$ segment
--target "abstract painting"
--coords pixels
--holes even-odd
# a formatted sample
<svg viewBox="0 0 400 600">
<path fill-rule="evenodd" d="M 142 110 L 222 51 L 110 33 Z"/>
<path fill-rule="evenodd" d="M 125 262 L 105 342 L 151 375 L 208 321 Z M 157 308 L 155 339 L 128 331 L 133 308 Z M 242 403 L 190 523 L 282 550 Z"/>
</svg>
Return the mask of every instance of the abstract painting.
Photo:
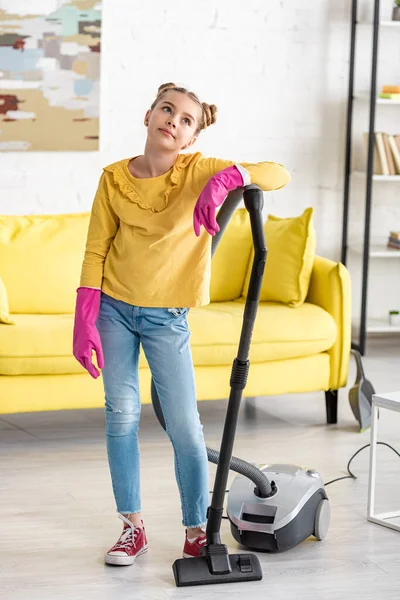
<svg viewBox="0 0 400 600">
<path fill-rule="evenodd" d="M 0 17 L 0 151 L 93 151 L 99 148 L 99 97 L 100 75 L 101 9 L 100 0 L 1 0 Z"/>
</svg>

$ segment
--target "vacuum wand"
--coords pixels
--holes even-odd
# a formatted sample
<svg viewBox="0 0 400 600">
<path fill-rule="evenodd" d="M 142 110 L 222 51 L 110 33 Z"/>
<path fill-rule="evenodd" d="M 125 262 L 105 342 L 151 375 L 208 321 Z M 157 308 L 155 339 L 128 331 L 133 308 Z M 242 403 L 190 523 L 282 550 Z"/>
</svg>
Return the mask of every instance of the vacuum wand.
<svg viewBox="0 0 400 600">
<path fill-rule="evenodd" d="M 245 206 L 249 213 L 254 247 L 254 259 L 244 313 L 242 331 L 240 339 L 237 357 L 233 363 L 230 382 L 231 390 L 221 445 L 220 454 L 211 503 L 208 512 L 207 531 L 207 544 L 220 544 L 220 530 L 225 494 L 237 423 L 242 393 L 246 385 L 249 368 L 249 362 L 248 357 L 260 294 L 267 253 L 263 225 L 262 211 L 263 205 L 263 194 L 257 186 L 245 186 L 243 195 Z"/>
<path fill-rule="evenodd" d="M 231 461 L 234 441 L 242 393 L 246 385 L 249 366 L 248 356 L 261 288 L 267 253 L 264 236 L 262 212 L 263 204 L 263 194 L 257 186 L 246 186 L 243 190 L 244 203 L 249 213 L 254 247 L 254 259 L 247 299 L 244 312 L 242 328 L 237 358 L 233 361 L 230 383 L 231 388 L 218 462 L 211 503 L 207 513 L 207 544 L 202 548 L 201 556 L 190 559 L 178 559 L 172 564 L 177 587 L 185 586 L 246 581 L 258 581 L 262 579 L 262 571 L 258 556 L 251 554 L 228 554 L 227 546 L 221 543 L 220 531 L 226 487 Z M 265 477 L 264 491 L 269 496 L 274 494 L 271 485 Z"/>
</svg>

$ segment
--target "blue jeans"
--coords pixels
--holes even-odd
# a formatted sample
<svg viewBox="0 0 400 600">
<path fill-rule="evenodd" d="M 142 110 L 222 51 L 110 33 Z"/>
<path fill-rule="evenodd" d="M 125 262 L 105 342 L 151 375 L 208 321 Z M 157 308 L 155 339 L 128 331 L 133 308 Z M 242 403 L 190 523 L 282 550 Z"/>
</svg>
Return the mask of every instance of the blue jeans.
<svg viewBox="0 0 400 600">
<path fill-rule="evenodd" d="M 107 451 L 113 489 L 118 512 L 125 514 L 141 512 L 140 483 L 140 457 L 138 434 L 141 406 L 139 391 L 138 369 L 140 346 L 141 342 L 151 371 L 162 409 L 166 425 L 166 431 L 173 445 L 175 461 L 175 474 L 181 498 L 183 526 L 194 528 L 204 524 L 209 503 L 208 478 L 208 462 L 202 427 L 197 407 L 194 373 L 186 308 L 147 308 L 130 305 L 102 293 L 100 310 L 97 326 L 100 334 L 104 355 L 104 368 L 102 372 L 105 394 L 106 435 Z"/>
</svg>

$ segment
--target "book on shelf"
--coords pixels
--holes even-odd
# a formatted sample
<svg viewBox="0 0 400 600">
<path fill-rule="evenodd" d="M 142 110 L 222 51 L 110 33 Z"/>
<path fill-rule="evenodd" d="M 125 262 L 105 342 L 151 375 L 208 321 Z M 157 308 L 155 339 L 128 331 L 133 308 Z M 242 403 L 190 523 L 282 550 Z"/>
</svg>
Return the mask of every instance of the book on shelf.
<svg viewBox="0 0 400 600">
<path fill-rule="evenodd" d="M 394 159 L 392 154 L 391 147 L 389 141 L 389 135 L 386 133 L 382 133 L 382 139 L 384 147 L 384 151 L 386 156 L 388 167 L 389 175 L 395 175 L 396 173 L 396 169 Z"/>
<path fill-rule="evenodd" d="M 374 142 L 373 163 L 373 173 L 376 175 L 382 175 L 383 173 L 382 166 L 378 152 L 376 136 L 375 135 Z M 364 132 L 364 138 L 367 152 L 368 154 L 369 135 L 367 131 L 365 134 Z"/>
<path fill-rule="evenodd" d="M 398 231 L 390 231 L 387 245 L 388 247 L 393 249 L 400 250 L 400 232 Z"/>
<path fill-rule="evenodd" d="M 383 132 L 375 132 L 374 139 L 373 173 L 376 175 L 384 175 L 388 176 L 393 175 L 400 175 L 400 135 L 396 134 L 394 135 Z M 369 134 L 367 131 L 364 135 L 364 140 L 368 152 Z"/>
<path fill-rule="evenodd" d="M 376 134 L 375 132 L 375 137 L 377 145 L 379 158 L 381 163 L 383 175 L 390 175 L 387 156 L 386 154 L 385 147 L 383 141 L 383 135 L 381 132 L 377 132 Z"/>
<path fill-rule="evenodd" d="M 392 135 L 388 135 L 388 140 L 393 156 L 396 167 L 396 172 L 400 174 L 400 153 L 398 145 L 395 140 L 395 137 Z"/>
<path fill-rule="evenodd" d="M 382 93 L 387 94 L 400 94 L 400 86 L 387 85 L 383 85 L 382 88 Z"/>
<path fill-rule="evenodd" d="M 391 100 L 400 100 L 400 93 L 380 93 L 379 96 L 379 98 Z"/>
</svg>

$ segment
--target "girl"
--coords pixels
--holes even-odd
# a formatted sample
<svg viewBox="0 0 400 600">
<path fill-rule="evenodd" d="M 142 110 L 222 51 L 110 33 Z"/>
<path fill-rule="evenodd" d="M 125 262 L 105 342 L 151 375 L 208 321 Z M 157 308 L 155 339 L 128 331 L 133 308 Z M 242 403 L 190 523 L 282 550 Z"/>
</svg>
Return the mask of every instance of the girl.
<svg viewBox="0 0 400 600">
<path fill-rule="evenodd" d="M 218 230 L 216 211 L 231 190 L 253 182 L 265 191 L 280 189 L 289 182 L 290 176 L 283 166 L 272 162 L 235 164 L 231 161 L 204 157 L 199 153 L 179 153 L 193 145 L 201 131 L 216 121 L 216 107 L 200 102 L 196 95 L 169 82 L 159 88 L 157 97 L 144 117 L 147 139 L 143 155 L 117 162 L 104 169 L 93 204 L 80 283 L 77 293 L 73 340 L 74 356 L 95 379 L 100 373 L 92 363 L 92 349 L 96 352 L 98 365 L 102 372 L 105 394 L 106 440 L 111 479 L 118 513 L 123 522 L 123 531 L 117 542 L 105 555 L 106 564 L 131 565 L 136 557 L 147 550 L 147 540 L 141 514 L 138 431 L 141 404 L 138 383 L 138 366 L 141 343 L 157 390 L 175 457 L 175 472 L 181 500 L 183 522 L 186 532 L 183 557 L 198 556 L 205 541 L 206 514 L 209 503 L 207 453 L 197 407 L 194 374 L 187 317 L 189 308 L 208 304 L 211 258 L 211 238 Z"/>
</svg>

